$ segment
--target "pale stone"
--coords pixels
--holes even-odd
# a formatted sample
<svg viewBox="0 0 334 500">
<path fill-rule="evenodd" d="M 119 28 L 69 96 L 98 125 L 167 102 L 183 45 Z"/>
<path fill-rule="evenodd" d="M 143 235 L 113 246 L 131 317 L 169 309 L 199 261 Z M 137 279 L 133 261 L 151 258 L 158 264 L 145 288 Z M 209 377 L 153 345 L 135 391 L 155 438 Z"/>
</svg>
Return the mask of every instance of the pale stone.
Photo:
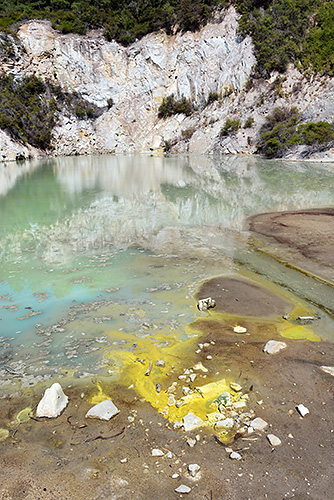
<svg viewBox="0 0 334 500">
<path fill-rule="evenodd" d="M 37 407 L 36 413 L 36 417 L 42 417 L 55 418 L 61 414 L 61 413 L 67 405 L 68 401 L 68 397 L 64 393 L 59 383 L 54 383 L 51 387 L 46 389 L 43 397 L 39 403 Z"/>
<path fill-rule="evenodd" d="M 103 420 L 109 420 L 117 414 L 119 413 L 119 410 L 111 400 L 106 400 L 92 407 L 86 414 L 86 418 L 95 418 Z"/>
<path fill-rule="evenodd" d="M 183 485 L 180 485 L 177 489 L 176 487 L 175 492 L 183 494 L 188 494 L 191 490 L 191 488 L 187 486 L 182 484 Z"/>
<path fill-rule="evenodd" d="M 267 342 L 262 351 L 268 354 L 273 354 L 277 353 L 281 350 L 287 347 L 287 343 L 283 342 L 271 340 Z"/>
<path fill-rule="evenodd" d="M 248 330 L 244 327 L 240 326 L 235 326 L 233 329 L 234 332 L 237 333 L 246 333 L 247 331 Z"/>
<path fill-rule="evenodd" d="M 234 425 L 234 420 L 231 418 L 225 418 L 227 419 L 219 420 L 215 425 L 215 430 L 224 429 L 231 429 Z"/>
<path fill-rule="evenodd" d="M 280 439 L 276 436 L 273 434 L 269 434 L 268 433 L 267 438 L 271 446 L 278 446 L 282 444 Z"/>
<path fill-rule="evenodd" d="M 229 455 L 229 459 L 230 458 L 234 460 L 241 460 L 242 458 L 242 457 L 238 452 L 234 452 L 234 451 Z"/>
<path fill-rule="evenodd" d="M 230 388 L 236 392 L 241 392 L 242 390 L 242 386 L 234 382 L 231 382 L 230 384 Z"/>
<path fill-rule="evenodd" d="M 188 470 L 191 476 L 194 477 L 195 477 L 198 472 L 199 472 L 200 468 L 201 467 L 197 464 L 189 464 L 188 466 Z"/>
<path fill-rule="evenodd" d="M 191 431 L 203 425 L 205 423 L 202 419 L 191 412 L 190 412 L 183 418 L 184 428 L 186 432 Z"/>
<path fill-rule="evenodd" d="M 256 417 L 251 423 L 251 427 L 255 430 L 263 431 L 268 425 L 268 423 L 261 418 L 260 417 Z"/>
<path fill-rule="evenodd" d="M 164 456 L 164 452 L 162 450 L 158 449 L 153 449 L 152 452 L 152 456 L 159 457 Z"/>
<path fill-rule="evenodd" d="M 302 417 L 306 416 L 309 412 L 308 408 L 303 405 L 304 404 L 299 404 L 297 407 L 298 412 L 299 412 Z"/>
<path fill-rule="evenodd" d="M 334 367 L 326 366 L 321 366 L 321 369 L 326 373 L 330 374 L 330 375 L 334 376 Z"/>
</svg>

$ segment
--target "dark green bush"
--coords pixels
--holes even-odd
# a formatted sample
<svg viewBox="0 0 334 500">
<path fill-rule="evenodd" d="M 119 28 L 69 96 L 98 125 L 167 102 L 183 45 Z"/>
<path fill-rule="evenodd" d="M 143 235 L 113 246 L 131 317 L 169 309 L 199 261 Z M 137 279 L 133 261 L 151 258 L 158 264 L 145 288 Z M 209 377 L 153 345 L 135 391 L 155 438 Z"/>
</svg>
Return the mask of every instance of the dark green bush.
<svg viewBox="0 0 334 500">
<path fill-rule="evenodd" d="M 224 137 L 232 134 L 236 132 L 240 127 L 240 120 L 238 119 L 230 119 L 228 118 L 220 131 L 220 137 Z"/>
<path fill-rule="evenodd" d="M 219 93 L 217 92 L 209 92 L 209 93 L 206 105 L 209 105 L 214 102 L 218 100 L 219 100 Z"/>
<path fill-rule="evenodd" d="M 300 139 L 297 133 L 297 128 L 300 118 L 297 108 L 293 107 L 294 108 L 275 108 L 270 116 L 268 114 L 266 123 L 261 127 L 260 134 L 260 138 L 257 145 L 259 153 L 264 154 L 267 158 L 277 157 L 281 157 L 286 150 L 294 144 L 298 144 Z"/>
<path fill-rule="evenodd" d="M 175 114 L 184 114 L 188 116 L 192 114 L 194 110 L 194 107 L 191 101 L 183 97 L 179 100 L 175 100 L 174 94 L 170 94 L 172 95 L 165 97 L 159 108 L 158 113 L 158 118 L 165 118 L 171 116 Z"/>
<path fill-rule="evenodd" d="M 75 114 L 81 119 L 94 118 L 100 114 L 102 110 L 89 103 L 76 93 L 71 94 L 63 92 L 60 87 L 44 82 L 35 75 L 25 77 L 21 80 L 15 80 L 13 76 L 6 76 L 0 77 L 0 128 L 6 131 L 12 138 L 42 149 L 50 149 L 53 129 L 57 122 L 60 110 L 69 114 Z"/>
<path fill-rule="evenodd" d="M 248 117 L 245 122 L 243 128 L 251 128 L 253 126 L 254 122 L 254 118 L 252 117 Z"/>
<path fill-rule="evenodd" d="M 305 124 L 300 124 L 300 115 L 297 109 L 293 108 L 275 108 L 272 114 L 267 116 L 267 120 L 260 131 L 260 138 L 257 145 L 257 152 L 264 154 L 267 158 L 280 157 L 291 147 L 298 144 L 303 144 L 316 147 L 320 145 L 328 143 L 334 140 L 334 135 L 333 126 L 326 122 L 308 122 Z"/>
<path fill-rule="evenodd" d="M 322 144 L 327 143 L 334 140 L 334 134 L 333 127 L 328 122 L 320 121 L 315 123 L 311 122 L 307 122 L 306 124 L 300 125 L 299 130 L 302 139 L 304 144 L 310 145 L 317 144 Z"/>
</svg>

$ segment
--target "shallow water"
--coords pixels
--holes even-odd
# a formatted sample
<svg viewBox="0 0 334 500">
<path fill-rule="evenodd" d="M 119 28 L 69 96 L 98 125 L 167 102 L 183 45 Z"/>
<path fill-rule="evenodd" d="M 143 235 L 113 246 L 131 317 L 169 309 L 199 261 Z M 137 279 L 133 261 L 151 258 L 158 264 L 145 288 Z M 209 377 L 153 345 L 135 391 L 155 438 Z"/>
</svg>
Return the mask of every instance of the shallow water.
<svg viewBox="0 0 334 500">
<path fill-rule="evenodd" d="M 316 300 L 303 294 L 303 283 L 292 272 L 280 280 L 281 269 L 276 269 L 258 255 L 254 256 L 242 221 L 248 216 L 262 212 L 332 206 L 334 202 L 333 165 L 267 161 L 254 158 L 216 158 L 200 156 L 157 157 L 139 156 L 98 156 L 65 158 L 0 165 L 0 374 L 2 393 L 9 394 L 19 386 L 29 387 L 55 376 L 69 375 L 78 378 L 106 374 L 117 376 L 129 357 L 155 349 L 155 356 L 195 335 L 187 326 L 198 317 L 194 295 L 199 284 L 209 277 L 226 274 L 246 276 L 284 295 L 299 309 L 316 311 L 333 298 L 326 287 L 317 291 Z M 329 337 L 333 329 L 333 319 L 322 311 L 322 321 L 314 326 L 314 333 Z"/>
</svg>

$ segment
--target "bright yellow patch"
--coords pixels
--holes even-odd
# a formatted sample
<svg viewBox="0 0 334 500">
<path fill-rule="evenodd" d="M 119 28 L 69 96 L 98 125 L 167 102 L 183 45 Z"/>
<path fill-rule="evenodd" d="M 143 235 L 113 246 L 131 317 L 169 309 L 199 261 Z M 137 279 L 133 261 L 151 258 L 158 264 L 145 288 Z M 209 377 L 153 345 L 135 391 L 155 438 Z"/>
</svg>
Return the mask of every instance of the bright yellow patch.
<svg viewBox="0 0 334 500">
<path fill-rule="evenodd" d="M 295 339 L 305 339 L 313 341 L 321 341 L 320 337 L 313 333 L 311 330 L 304 326 L 296 325 L 289 325 L 279 328 L 279 331 L 280 335 L 286 338 Z"/>
</svg>

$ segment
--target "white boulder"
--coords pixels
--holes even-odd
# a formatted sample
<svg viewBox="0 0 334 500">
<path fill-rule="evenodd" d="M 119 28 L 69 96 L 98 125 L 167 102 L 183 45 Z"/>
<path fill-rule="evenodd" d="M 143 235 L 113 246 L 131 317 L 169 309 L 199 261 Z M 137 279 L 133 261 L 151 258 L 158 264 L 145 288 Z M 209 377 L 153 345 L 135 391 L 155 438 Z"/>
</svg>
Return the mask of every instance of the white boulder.
<svg viewBox="0 0 334 500">
<path fill-rule="evenodd" d="M 39 403 L 37 407 L 36 413 L 36 417 L 43 417 L 54 418 L 58 417 L 67 405 L 68 401 L 68 397 L 64 393 L 59 383 L 54 383 L 51 387 L 46 389 L 43 397 Z"/>
<path fill-rule="evenodd" d="M 190 412 L 183 418 L 184 428 L 186 432 L 191 431 L 203 425 L 205 423 L 202 419 L 191 412 Z"/>
<path fill-rule="evenodd" d="M 268 426 L 268 423 L 261 418 L 260 417 L 256 417 L 251 423 L 251 427 L 255 430 L 262 431 Z"/>
<path fill-rule="evenodd" d="M 328 366 L 321 366 L 322 371 L 331 375 L 334 376 L 334 367 Z"/>
<path fill-rule="evenodd" d="M 94 406 L 86 413 L 85 417 L 88 418 L 95 418 L 103 420 L 109 420 L 114 416 L 119 413 L 119 410 L 111 400 L 106 400 Z"/>
<path fill-rule="evenodd" d="M 280 439 L 276 436 L 273 434 L 269 434 L 268 433 L 267 438 L 271 446 L 278 446 L 282 444 Z"/>
</svg>

